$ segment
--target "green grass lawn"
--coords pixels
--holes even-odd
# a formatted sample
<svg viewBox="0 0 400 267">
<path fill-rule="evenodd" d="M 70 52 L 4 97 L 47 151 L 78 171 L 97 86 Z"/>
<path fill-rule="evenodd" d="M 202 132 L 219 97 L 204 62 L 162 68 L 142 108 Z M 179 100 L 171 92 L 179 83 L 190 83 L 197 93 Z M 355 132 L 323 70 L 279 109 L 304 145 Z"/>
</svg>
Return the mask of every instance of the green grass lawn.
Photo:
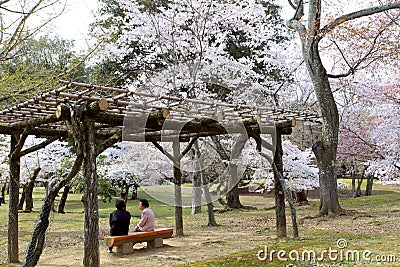
<svg viewBox="0 0 400 267">
<path fill-rule="evenodd" d="M 349 198 L 339 200 L 342 207 L 349 211 L 347 215 L 334 218 L 322 218 L 306 220 L 299 227 L 300 238 L 296 239 L 291 238 L 290 212 L 287 208 L 288 228 L 288 238 L 273 238 L 275 231 L 274 227 L 266 228 L 256 223 L 255 228 L 258 233 L 265 233 L 272 238 L 266 238 L 264 243 L 257 243 L 252 247 L 243 247 L 242 250 L 231 253 L 221 250 L 220 257 L 208 258 L 189 263 L 181 263 L 187 266 L 292 266 L 317 266 L 317 262 L 321 266 L 378 266 L 376 260 L 378 256 L 391 260 L 390 256 L 396 256 L 396 262 L 388 263 L 384 266 L 400 266 L 400 194 L 397 186 L 374 185 L 375 190 L 371 197 Z M 80 249 L 76 244 L 83 243 L 83 207 L 80 194 L 70 194 L 65 209 L 66 214 L 51 213 L 50 224 L 46 238 L 46 249 L 56 253 L 69 247 L 72 251 Z M 216 212 L 216 219 L 221 226 L 207 229 L 212 234 L 230 233 L 235 230 L 237 220 L 249 218 L 274 218 L 273 198 L 242 196 L 241 200 L 243 205 L 256 207 L 258 209 L 245 209 L 220 213 Z M 29 238 L 40 209 L 44 192 L 44 188 L 34 188 L 34 212 L 30 213 L 20 212 L 19 217 L 19 236 L 20 260 L 22 261 Z M 139 190 L 139 198 L 147 198 L 157 217 L 157 224 L 161 227 L 174 227 L 174 207 L 148 195 L 146 190 Z M 204 208 L 203 213 L 192 216 L 190 207 L 183 209 L 185 227 L 194 233 L 205 231 L 207 222 L 207 215 Z M 6 266 L 7 244 L 8 198 L 7 204 L 0 207 L 0 218 L 4 223 L 0 225 L 0 256 L 0 265 Z M 100 236 L 108 235 L 108 215 L 115 209 L 114 202 L 104 202 L 99 200 L 99 214 Z M 309 206 L 297 206 L 297 214 L 299 218 L 316 214 L 318 207 L 318 199 L 312 199 Z M 128 200 L 127 208 L 133 216 L 132 224 L 138 223 L 140 213 L 138 206 L 139 200 Z M 346 258 L 346 253 L 356 253 L 367 253 L 372 262 L 365 260 L 357 262 L 350 258 Z M 311 262 L 301 259 L 302 253 L 313 251 L 322 259 L 316 262 Z M 332 260 L 326 255 L 321 255 L 325 250 L 327 254 L 329 250 L 338 250 L 337 259 Z M 339 248 L 337 244 L 338 239 L 344 239 L 347 243 L 347 247 Z M 299 260 L 290 260 L 298 255 Z M 216 209 L 223 209 L 216 204 Z"/>
<path fill-rule="evenodd" d="M 74 242 L 83 241 L 84 214 L 83 213 L 84 209 L 81 200 L 81 194 L 74 194 L 70 193 L 65 208 L 65 214 L 61 214 L 54 212 L 51 213 L 50 222 L 46 237 L 47 240 L 68 239 L 68 236 Z M 44 188 L 35 188 L 33 192 L 34 204 L 33 212 L 27 213 L 20 211 L 19 216 L 19 233 L 20 261 L 24 256 L 24 251 L 27 245 L 36 220 L 39 214 L 45 192 Z M 167 227 L 174 227 L 174 207 L 158 201 L 140 190 L 138 196 L 140 198 L 147 198 L 150 202 L 151 207 L 157 215 L 157 224 Z M 0 226 L 0 234 L 3 238 L 0 239 L 0 265 L 5 264 L 7 256 L 7 241 L 8 201 L 8 196 L 6 196 L 6 204 L 0 207 L 0 220 L 4 222 Z M 103 235 L 107 235 L 109 215 L 115 208 L 115 201 L 104 202 L 99 198 L 99 219 L 100 229 Z M 139 205 L 139 200 L 129 200 L 127 204 L 127 210 L 131 212 L 132 218 L 131 223 L 135 224 L 139 221 L 141 212 L 138 207 Z M 184 216 L 190 216 L 191 210 L 186 207 L 183 211 Z M 56 211 L 59 199 L 57 197 L 56 204 Z M 65 244 L 59 244 L 61 249 Z M 59 195 L 61 196 L 62 190 Z M 58 249 L 56 245 L 55 249 Z"/>
<path fill-rule="evenodd" d="M 209 259 L 188 264 L 185 266 L 292 266 L 400 266 L 400 188 L 396 186 L 375 185 L 376 189 L 371 197 L 348 198 L 340 200 L 342 207 L 349 211 L 348 215 L 331 218 L 320 218 L 306 221 L 306 223 L 300 226 L 300 237 L 296 239 L 290 238 L 277 238 L 267 241 L 264 246 L 231 254 L 225 255 L 215 259 Z M 309 208 L 297 207 L 298 219 L 310 214 Z M 310 251 L 314 251 L 318 261 L 307 261 Z M 311 208 L 316 213 L 319 201 L 312 201 Z"/>
</svg>

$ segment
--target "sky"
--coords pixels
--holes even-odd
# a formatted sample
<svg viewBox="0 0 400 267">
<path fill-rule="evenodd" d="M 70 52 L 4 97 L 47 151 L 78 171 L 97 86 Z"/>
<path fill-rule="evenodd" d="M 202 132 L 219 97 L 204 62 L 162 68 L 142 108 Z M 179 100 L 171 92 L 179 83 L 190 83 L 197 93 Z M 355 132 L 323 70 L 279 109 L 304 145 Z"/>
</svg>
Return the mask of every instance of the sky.
<svg viewBox="0 0 400 267">
<path fill-rule="evenodd" d="M 65 39 L 74 40 L 75 48 L 78 50 L 80 50 L 88 48 L 88 32 L 89 24 L 95 20 L 95 16 L 98 8 L 98 4 L 97 0 L 67 0 L 66 10 L 57 18 L 52 22 L 52 27 L 51 31 Z"/>
<path fill-rule="evenodd" d="M 88 45 L 88 28 L 90 23 L 94 21 L 99 5 L 97 0 L 65 0 L 67 4 L 65 11 L 53 22 L 51 31 L 60 36 L 66 39 L 74 40 L 76 50 L 82 50 L 87 49 L 90 45 Z M 294 11 L 288 3 L 288 0 L 277 0 L 275 1 L 283 7 L 282 14 L 283 19 L 288 20 L 294 15 Z M 353 3 L 358 3 L 358 0 L 353 0 Z"/>
</svg>

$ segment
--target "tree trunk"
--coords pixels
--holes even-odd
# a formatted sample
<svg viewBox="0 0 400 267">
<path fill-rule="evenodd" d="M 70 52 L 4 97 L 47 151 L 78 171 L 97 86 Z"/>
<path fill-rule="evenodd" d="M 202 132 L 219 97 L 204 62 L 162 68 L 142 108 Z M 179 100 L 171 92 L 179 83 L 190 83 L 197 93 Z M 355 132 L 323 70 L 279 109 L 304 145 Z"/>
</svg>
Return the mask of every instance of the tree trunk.
<svg viewBox="0 0 400 267">
<path fill-rule="evenodd" d="M 363 176 L 362 176 L 358 178 L 357 179 L 357 185 L 356 192 L 356 196 L 359 197 L 362 195 L 361 192 L 361 187 L 363 180 Z"/>
<path fill-rule="evenodd" d="M 5 189 L 5 183 L 2 187 L 0 197 L 0 206 L 3 204 L 5 204 L 4 197 L 5 199 L 5 193 L 4 195 Z"/>
<path fill-rule="evenodd" d="M 94 120 L 84 116 L 83 121 L 83 129 L 85 138 L 85 142 L 82 144 L 84 157 L 84 212 L 85 216 L 84 221 L 84 256 L 83 265 L 92 267 L 100 265 L 100 258 L 99 243 L 98 239 L 99 235 L 98 214 L 98 181 L 96 169 L 96 161 L 95 144 L 94 133 L 95 129 Z"/>
<path fill-rule="evenodd" d="M 339 124 L 339 119 L 337 107 L 331 90 L 327 74 L 325 69 L 322 65 L 317 46 L 315 43 L 314 49 L 309 53 L 313 60 L 307 64 L 311 78 L 314 84 L 315 91 L 320 105 L 322 118 L 324 122 L 322 127 L 321 146 L 321 160 L 319 164 L 320 186 L 321 195 L 320 202 L 319 215 L 325 216 L 328 215 L 338 215 L 343 212 L 338 200 L 336 167 L 336 158 Z M 311 74 L 315 72 L 315 76 Z"/>
<path fill-rule="evenodd" d="M 138 192 L 138 186 L 135 181 L 134 184 L 132 187 L 132 188 L 131 200 L 136 200 L 138 197 L 137 190 Z"/>
<path fill-rule="evenodd" d="M 7 184 L 5 182 L 4 185 L 2 187 L 1 192 L 1 196 L 0 205 L 2 204 L 6 204 L 5 199 L 5 192 Z"/>
<path fill-rule="evenodd" d="M 373 181 L 373 177 L 372 175 L 368 175 L 367 177 L 367 181 L 366 188 L 365 196 L 371 196 L 372 194 Z"/>
<path fill-rule="evenodd" d="M 308 201 L 307 197 L 306 192 L 305 190 L 300 190 L 302 191 L 297 191 L 296 194 L 296 199 L 297 203 L 301 206 L 302 205 L 308 205 Z"/>
<path fill-rule="evenodd" d="M 317 159 L 319 170 L 320 195 L 319 216 L 335 215 L 339 215 L 342 211 L 338 201 L 337 184 L 336 177 L 329 176 L 327 173 L 323 172 L 322 155 L 324 153 L 322 149 L 321 141 L 317 141 L 313 146 L 313 151 Z M 334 175 L 334 173 L 330 172 L 330 174 Z M 334 179 L 334 181 L 331 180 Z"/>
<path fill-rule="evenodd" d="M 339 124 L 339 116 L 337 106 L 331 89 L 327 72 L 323 65 L 321 60 L 318 46 L 322 36 L 320 32 L 321 14 L 321 1 L 309 1 L 308 21 L 307 28 L 298 21 L 301 16 L 302 9 L 297 11 L 300 13 L 289 22 L 288 26 L 297 31 L 302 43 L 302 50 L 304 61 L 311 79 L 321 112 L 321 116 L 323 121 L 319 152 L 319 161 L 318 161 L 320 185 L 320 201 L 319 216 L 334 215 L 338 215 L 343 212 L 338 199 L 336 168 L 336 157 L 338 140 Z M 299 1 L 299 5 L 303 5 L 303 1 Z"/>
<path fill-rule="evenodd" d="M 129 187 L 127 185 L 125 181 L 124 180 L 121 187 L 120 198 L 122 199 L 126 202 L 127 202 L 128 194 Z"/>
<path fill-rule="evenodd" d="M 173 165 L 174 181 L 175 203 L 175 218 L 176 236 L 180 237 L 183 236 L 183 223 L 182 200 L 181 190 L 182 178 L 182 174 L 180 168 L 180 145 L 179 141 L 174 141 L 173 144 L 173 154 L 174 160 Z"/>
<path fill-rule="evenodd" d="M 238 173 L 238 166 L 236 161 L 239 157 L 242 150 L 243 150 L 244 146 L 248 139 L 247 134 L 241 134 L 239 138 L 237 139 L 235 144 L 232 150 L 231 157 L 229 165 L 229 169 L 230 175 L 228 182 L 228 189 L 229 191 L 227 195 L 227 206 L 230 208 L 241 208 L 244 206 L 240 203 L 239 192 L 239 188 L 238 184 L 240 180 Z"/>
<path fill-rule="evenodd" d="M 352 197 L 355 198 L 359 196 L 357 196 L 356 187 L 356 173 L 354 169 L 351 172 L 352 188 Z"/>
<path fill-rule="evenodd" d="M 238 209 L 243 207 L 243 206 L 240 201 L 238 184 L 237 184 L 232 187 L 232 188 L 228 193 L 226 197 L 227 205 L 229 208 L 233 208 Z"/>
<path fill-rule="evenodd" d="M 33 192 L 35 181 L 41 169 L 41 167 L 37 167 L 32 175 L 32 176 L 29 181 L 25 187 L 25 212 L 31 212 L 33 208 Z"/>
<path fill-rule="evenodd" d="M 65 212 L 65 206 L 71 186 L 70 185 L 66 185 L 64 188 L 63 194 L 62 194 L 58 208 L 58 213 L 64 214 Z"/>
<path fill-rule="evenodd" d="M 202 179 L 203 187 L 207 204 L 208 222 L 208 226 L 218 226 L 218 225 L 215 220 L 214 207 L 213 205 L 211 196 L 209 192 L 209 187 L 206 178 L 204 174 L 202 174 Z"/>
<path fill-rule="evenodd" d="M 196 157 L 197 169 L 199 171 L 202 188 L 203 188 L 206 201 L 207 205 L 208 217 L 208 226 L 217 226 L 215 219 L 214 213 L 214 209 L 211 196 L 209 190 L 209 186 L 205 175 L 204 174 L 204 167 L 203 160 L 201 156 L 201 152 L 197 140 L 194 144 L 194 148 Z"/>
<path fill-rule="evenodd" d="M 11 263 L 19 263 L 18 254 L 18 215 L 19 193 L 20 169 L 20 149 L 17 148 L 18 143 L 22 141 L 20 134 L 11 135 L 10 165 L 10 171 L 9 194 L 9 206 L 8 229 L 8 261 Z"/>
<path fill-rule="evenodd" d="M 23 206 L 25 202 L 26 194 L 26 189 L 28 185 L 27 183 L 25 184 L 23 184 L 22 187 L 22 191 L 20 199 L 19 198 L 18 210 L 23 210 Z"/>
<path fill-rule="evenodd" d="M 45 235 L 49 225 L 49 216 L 53 206 L 54 200 L 57 195 L 58 191 L 49 190 L 48 194 L 46 194 L 43 205 L 31 236 L 30 242 L 27 249 L 26 255 L 23 266 L 26 267 L 35 266 L 39 260 L 42 253 L 45 241 Z"/>
<path fill-rule="evenodd" d="M 196 214 L 201 213 L 202 196 L 201 183 L 201 174 L 202 170 L 197 170 L 197 169 L 191 174 L 193 178 L 192 181 L 192 214 Z"/>
<path fill-rule="evenodd" d="M 39 259 L 43 250 L 45 240 L 45 236 L 49 223 L 49 216 L 51 211 L 54 204 L 54 201 L 60 189 L 68 183 L 79 171 L 83 161 L 83 158 L 79 152 L 71 170 L 68 176 L 64 179 L 55 181 L 56 184 L 48 183 L 46 194 L 43 205 L 40 212 L 39 217 L 37 221 L 33 230 L 26 254 L 23 266 L 25 267 L 35 266 Z"/>
<path fill-rule="evenodd" d="M 211 136 L 211 138 L 216 147 L 216 151 L 219 155 L 222 160 L 223 161 L 226 168 L 228 167 L 228 164 L 224 163 L 229 161 L 229 157 L 219 140 L 217 136 Z M 218 202 L 225 208 L 227 208 L 228 207 L 226 202 L 225 201 L 222 197 L 222 195 L 227 193 L 228 189 L 223 188 L 225 187 L 227 188 L 229 186 L 222 184 L 224 183 L 220 178 L 220 180 L 216 188 L 216 190 L 218 197 Z M 221 190 L 222 187 L 223 189 Z"/>
</svg>

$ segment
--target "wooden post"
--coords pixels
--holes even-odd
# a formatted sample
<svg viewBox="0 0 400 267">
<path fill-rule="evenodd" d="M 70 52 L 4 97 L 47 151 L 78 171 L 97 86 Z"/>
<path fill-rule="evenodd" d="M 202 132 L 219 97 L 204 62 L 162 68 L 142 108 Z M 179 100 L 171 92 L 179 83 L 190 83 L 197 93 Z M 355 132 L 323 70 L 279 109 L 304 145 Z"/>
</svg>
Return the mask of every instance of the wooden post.
<svg viewBox="0 0 400 267">
<path fill-rule="evenodd" d="M 181 157 L 180 148 L 180 144 L 178 140 L 177 140 L 172 143 L 173 147 L 173 160 L 174 158 L 173 167 L 174 179 L 175 201 L 175 226 L 176 236 L 183 236 L 183 224 L 182 201 L 181 189 L 182 179 L 182 174 L 180 168 Z"/>
<path fill-rule="evenodd" d="M 274 163 L 278 172 L 274 171 L 274 182 L 275 194 L 276 216 L 276 221 L 277 237 L 287 237 L 286 221 L 285 206 L 285 197 L 283 188 L 279 180 L 279 175 L 283 175 L 283 162 L 282 158 L 283 154 L 282 143 L 282 136 L 279 128 L 276 131 L 275 146 Z"/>
<path fill-rule="evenodd" d="M 96 169 L 96 164 L 95 141 L 94 135 L 95 129 L 95 123 L 93 119 L 85 116 L 83 119 L 83 125 L 82 130 L 86 141 L 82 145 L 84 157 L 84 205 L 85 207 L 84 212 L 85 216 L 84 221 L 84 256 L 83 265 L 92 267 L 100 265 L 100 257 L 98 237 L 99 236 L 98 215 L 98 181 Z"/>
<path fill-rule="evenodd" d="M 10 162 L 10 171 L 9 194 L 9 206 L 8 229 L 8 259 L 9 263 L 19 263 L 18 252 L 18 215 L 19 193 L 20 169 L 20 156 L 18 151 L 17 144 L 21 141 L 20 134 L 12 134 L 11 137 Z"/>
</svg>

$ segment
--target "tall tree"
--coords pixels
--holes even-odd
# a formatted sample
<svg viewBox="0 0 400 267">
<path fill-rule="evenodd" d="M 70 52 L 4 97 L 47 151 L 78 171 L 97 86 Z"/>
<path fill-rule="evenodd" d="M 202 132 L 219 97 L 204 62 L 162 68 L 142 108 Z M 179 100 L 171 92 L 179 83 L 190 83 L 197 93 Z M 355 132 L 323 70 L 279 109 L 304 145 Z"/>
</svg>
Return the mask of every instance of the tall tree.
<svg viewBox="0 0 400 267">
<path fill-rule="evenodd" d="M 63 12 L 66 0 L 36 0 L 32 1 L 24 0 L 5 0 L 0 2 L 0 63 L 4 69 L 3 63 L 15 60 L 14 62 L 18 61 L 17 57 L 21 56 L 22 48 L 27 41 L 32 39 L 39 34 L 42 29 Z M 32 86 L 24 87 L 22 82 L 18 89 L 6 86 L 13 83 L 7 78 L 7 72 L 0 71 L 1 90 L 0 101 L 8 100 L 15 97 L 16 94 L 22 95 L 38 89 L 36 86 Z M 30 79 L 25 79 L 26 83 Z"/>
<path fill-rule="evenodd" d="M 20 96 L 38 88 L 32 87 L 25 88 L 23 83 L 20 83 L 21 87 L 16 90 L 12 90 L 15 80 L 9 78 L 14 75 L 11 68 L 20 66 L 17 57 L 19 50 L 28 39 L 31 39 L 38 34 L 40 30 L 54 18 L 58 16 L 63 10 L 63 6 L 58 10 L 54 9 L 58 3 L 64 1 L 56 0 L 36 0 L 32 1 L 24 0 L 5 0 L 0 2 L 0 84 L 0 101 L 2 105 L 16 103 L 11 100 L 16 100 L 15 95 L 19 94 Z M 10 157 L 10 181 L 12 185 L 10 188 L 10 199 L 13 199 L 9 203 L 9 218 L 8 227 L 9 231 L 8 238 L 8 261 L 11 263 L 19 262 L 18 257 L 18 205 L 17 200 L 19 188 L 19 164 L 20 156 L 18 151 L 22 147 L 23 143 L 17 144 L 19 139 L 20 133 L 13 136 L 13 146 L 19 148 L 16 150 L 12 150 Z M 22 71 L 20 73 L 25 75 L 25 83 L 31 78 Z M 9 65 L 13 60 L 15 65 Z"/>
<path fill-rule="evenodd" d="M 105 15 L 111 14 L 117 17 L 106 16 L 98 23 L 102 28 L 111 32 L 108 62 L 119 62 L 122 69 L 122 75 L 128 75 L 124 84 L 136 86 L 137 90 L 151 91 L 153 93 L 168 93 L 192 98 L 213 99 L 218 98 L 238 104 L 251 103 L 268 103 L 271 90 L 280 82 L 286 71 L 277 46 L 289 38 L 279 14 L 279 8 L 271 1 L 265 3 L 252 0 L 240 1 L 216 1 L 204 0 L 171 2 L 167 1 L 104 1 L 104 9 Z M 229 198 L 237 200 L 232 207 L 241 207 L 236 189 L 235 197 Z"/>
<path fill-rule="evenodd" d="M 33 36 L 35 36 L 43 27 L 60 14 L 63 10 L 63 8 L 55 14 L 47 13 L 47 20 L 39 20 L 39 24 L 31 19 L 38 16 L 36 15 L 43 15 L 43 13 L 50 9 L 61 1 L 57 0 L 40 0 L 32 1 L 24 0 L 20 1 L 12 0 L 2 0 L 0 3 L 0 10 L 2 11 L 0 14 L 0 61 L 9 60 L 12 56 L 14 49 Z"/>
<path fill-rule="evenodd" d="M 385 26 L 396 23 L 398 23 L 398 15 L 388 12 L 389 10 L 400 8 L 400 3 L 390 3 L 379 6 L 366 8 L 350 13 L 337 16 L 335 19 L 327 19 L 322 15 L 330 16 L 324 13 L 327 6 L 332 5 L 331 1 L 326 1 L 327 5 L 323 5 L 322 0 L 311 0 L 306 3 L 301 0 L 289 1 L 290 5 L 297 11 L 287 25 L 298 33 L 301 41 L 303 58 L 308 70 L 308 73 L 313 84 L 315 93 L 317 97 L 323 121 L 321 139 L 319 152 L 320 158 L 319 163 L 321 191 L 321 199 L 319 211 L 319 215 L 337 215 L 341 213 L 342 209 L 338 201 L 336 169 L 336 157 L 338 141 L 339 123 L 339 114 L 332 90 L 329 78 L 336 78 L 348 76 L 361 67 L 359 63 L 364 61 L 372 55 L 370 53 L 354 62 L 347 62 L 345 55 L 342 55 L 347 67 L 348 71 L 339 75 L 328 74 L 321 58 L 320 48 L 320 44 L 324 37 L 340 26 L 347 22 L 366 17 L 383 12 L 383 20 L 379 21 L 384 30 Z M 371 38 L 373 41 L 371 46 L 378 41 L 379 32 Z M 306 6 L 308 6 L 307 16 L 304 20 L 304 11 Z"/>
<path fill-rule="evenodd" d="M 145 90 L 181 93 L 191 97 L 205 96 L 204 92 L 208 89 L 214 99 L 218 93 L 220 98 L 233 101 L 239 101 L 239 94 L 247 94 L 248 102 L 257 101 L 270 93 L 270 89 L 279 82 L 280 76 L 286 72 L 280 53 L 277 48 L 289 36 L 279 16 L 279 7 L 272 2 L 260 3 L 252 0 L 242 1 L 216 1 L 204 0 L 171 2 L 167 1 L 123 1 L 103 0 L 103 19 L 98 21 L 98 25 L 110 38 L 106 62 L 118 62 L 121 68 L 100 68 L 101 71 L 112 71 L 125 78 L 124 84 L 144 85 Z M 218 88 L 225 88 L 220 92 Z"/>
</svg>

